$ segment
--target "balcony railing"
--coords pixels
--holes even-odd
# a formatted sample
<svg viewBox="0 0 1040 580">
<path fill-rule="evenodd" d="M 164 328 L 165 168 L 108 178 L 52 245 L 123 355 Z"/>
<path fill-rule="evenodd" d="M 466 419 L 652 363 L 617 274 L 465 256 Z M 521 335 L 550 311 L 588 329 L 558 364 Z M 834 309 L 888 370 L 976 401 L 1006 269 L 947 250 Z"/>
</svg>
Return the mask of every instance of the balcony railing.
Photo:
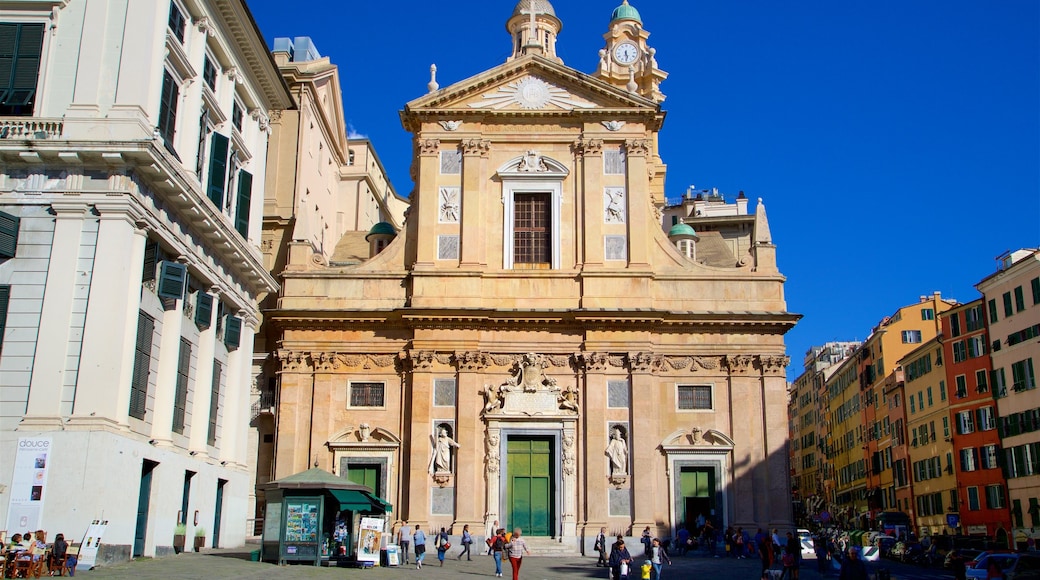
<svg viewBox="0 0 1040 580">
<path fill-rule="evenodd" d="M 2 117 L 0 118 L 0 139 L 52 139 L 61 137 L 63 129 L 63 119 L 57 118 Z"/>
<path fill-rule="evenodd" d="M 275 392 L 271 389 L 262 391 L 258 400 L 253 403 L 252 410 L 251 419 L 254 420 L 262 413 L 272 411 L 275 405 Z"/>
</svg>

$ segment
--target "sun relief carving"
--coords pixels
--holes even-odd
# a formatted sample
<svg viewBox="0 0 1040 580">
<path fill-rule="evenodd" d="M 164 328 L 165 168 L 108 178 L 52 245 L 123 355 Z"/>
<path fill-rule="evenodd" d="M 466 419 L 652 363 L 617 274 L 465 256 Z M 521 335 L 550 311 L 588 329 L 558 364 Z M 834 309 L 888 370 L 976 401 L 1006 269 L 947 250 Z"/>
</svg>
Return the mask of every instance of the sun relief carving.
<svg viewBox="0 0 1040 580">
<path fill-rule="evenodd" d="M 468 104 L 472 108 L 479 108 L 502 109 L 513 105 L 518 106 L 522 109 L 543 109 L 550 105 L 566 110 L 572 110 L 576 108 L 595 108 L 595 104 L 573 96 L 565 90 L 537 78 L 531 77 L 526 77 L 501 87 L 494 91 L 484 94 L 481 101 Z"/>
</svg>

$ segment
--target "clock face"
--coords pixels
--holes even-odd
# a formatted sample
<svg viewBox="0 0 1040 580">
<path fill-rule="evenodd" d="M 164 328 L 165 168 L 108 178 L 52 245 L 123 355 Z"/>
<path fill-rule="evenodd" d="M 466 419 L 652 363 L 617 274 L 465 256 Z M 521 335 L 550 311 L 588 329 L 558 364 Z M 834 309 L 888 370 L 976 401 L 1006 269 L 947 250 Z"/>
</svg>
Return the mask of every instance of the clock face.
<svg viewBox="0 0 1040 580">
<path fill-rule="evenodd" d="M 614 59 L 621 64 L 627 65 L 635 62 L 639 55 L 639 49 L 633 44 L 629 42 L 623 42 L 616 46 L 613 52 Z"/>
</svg>

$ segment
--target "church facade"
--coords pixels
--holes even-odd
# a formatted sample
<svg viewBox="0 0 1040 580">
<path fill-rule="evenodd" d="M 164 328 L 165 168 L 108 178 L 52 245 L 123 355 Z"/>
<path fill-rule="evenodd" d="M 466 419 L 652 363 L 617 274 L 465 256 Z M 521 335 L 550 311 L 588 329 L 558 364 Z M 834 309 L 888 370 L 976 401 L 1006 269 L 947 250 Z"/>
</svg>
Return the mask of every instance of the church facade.
<svg viewBox="0 0 1040 580">
<path fill-rule="evenodd" d="M 432 79 L 429 93 L 406 104 L 401 119 L 414 138 L 413 191 L 404 226 L 386 246 L 373 244 L 371 257 L 353 265 L 329 264 L 307 242 L 289 242 L 276 308 L 264 312 L 270 350 L 265 368 L 277 381 L 274 478 L 280 478 L 317 466 L 369 486 L 394 506 L 394 518 L 414 525 L 485 530 L 495 521 L 587 550 L 603 525 L 613 533 L 636 534 L 646 526 L 662 537 L 702 515 L 720 525 L 791 527 L 789 496 L 784 335 L 799 317 L 788 312 L 763 205 L 748 215 L 746 198 L 732 205 L 699 196 L 669 207 L 664 196 L 665 165 L 656 139 L 664 121 L 661 71 L 638 12 L 626 2 L 612 14 L 597 72 L 587 75 L 566 66 L 554 50 L 562 24 L 547 0 L 520 0 L 507 23 L 514 51 L 504 64 L 442 89 Z"/>
</svg>

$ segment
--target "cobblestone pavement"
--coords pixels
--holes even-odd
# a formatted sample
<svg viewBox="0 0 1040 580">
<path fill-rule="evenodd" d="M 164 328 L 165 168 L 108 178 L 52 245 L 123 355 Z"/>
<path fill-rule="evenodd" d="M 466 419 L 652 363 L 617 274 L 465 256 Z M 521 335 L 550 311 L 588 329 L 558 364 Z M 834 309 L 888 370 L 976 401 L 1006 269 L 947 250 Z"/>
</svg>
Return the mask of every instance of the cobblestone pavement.
<svg viewBox="0 0 1040 580">
<path fill-rule="evenodd" d="M 283 566 L 249 561 L 248 548 L 236 550 L 214 550 L 203 554 L 186 553 L 167 558 L 139 560 L 77 573 L 77 577 L 89 580 L 118 579 L 156 580 L 197 579 L 254 579 L 273 580 L 358 578 L 369 580 L 416 579 L 443 580 L 462 580 L 485 577 L 494 578 L 494 562 L 490 556 L 474 556 L 472 561 L 459 561 L 449 557 L 443 567 L 439 566 L 435 554 L 428 554 L 423 570 L 416 570 L 414 565 L 388 568 L 357 569 L 317 567 L 302 565 Z M 684 558 L 672 557 L 673 564 L 664 568 L 663 580 L 760 580 L 760 564 L 758 560 L 689 556 Z M 607 569 L 595 567 L 595 558 L 530 556 L 523 559 L 520 577 L 524 580 L 542 580 L 592 578 L 603 580 L 608 578 Z M 885 562 L 878 564 L 890 569 L 892 580 L 952 579 L 952 575 L 940 569 L 926 569 Z M 836 572 L 822 577 L 816 570 L 816 561 L 803 561 L 799 580 L 837 580 Z M 503 562 L 503 578 L 511 578 L 511 568 Z"/>
</svg>

